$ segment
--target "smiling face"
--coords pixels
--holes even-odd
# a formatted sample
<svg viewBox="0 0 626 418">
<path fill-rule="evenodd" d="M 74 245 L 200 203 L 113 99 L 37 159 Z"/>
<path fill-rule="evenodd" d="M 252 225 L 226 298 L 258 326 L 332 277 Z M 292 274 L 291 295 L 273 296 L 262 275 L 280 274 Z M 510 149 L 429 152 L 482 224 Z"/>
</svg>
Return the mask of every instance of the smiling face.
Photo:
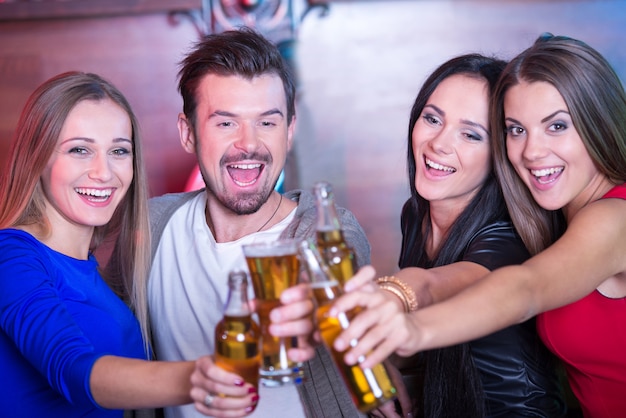
<svg viewBox="0 0 626 418">
<path fill-rule="evenodd" d="M 201 173 L 205 181 L 209 197 L 214 196 L 223 207 L 238 214 L 253 214 L 265 203 L 272 192 L 286 161 L 287 153 L 291 147 L 295 123 L 288 122 L 285 92 L 281 79 L 277 76 L 268 74 L 248 79 L 238 76 L 221 76 L 209 73 L 199 84 L 197 91 L 196 127 L 194 131 L 183 114 L 179 118 L 179 129 L 183 146 L 189 153 L 197 153 Z"/>
<path fill-rule="evenodd" d="M 85 100 L 78 103 L 69 113 L 60 133 L 56 147 L 41 177 L 47 216 L 54 232 L 58 227 L 64 228 L 68 225 L 91 228 L 106 224 L 111 218 L 115 210 L 127 191 L 133 178 L 132 129 L 130 119 L 125 110 L 107 98 L 99 101 Z"/>
<path fill-rule="evenodd" d="M 441 201 L 452 204 L 459 210 L 463 210 L 483 185 L 491 169 L 488 125 L 488 91 L 486 81 L 465 75 L 453 75 L 443 80 L 432 93 L 415 124 L 412 131 L 412 146 L 416 161 L 415 187 L 418 193 L 432 204 Z"/>
<path fill-rule="evenodd" d="M 574 125 L 568 108 L 563 98 L 554 86 L 546 82 L 522 82 L 508 89 L 504 98 L 504 110 L 507 135 L 506 143 L 508 157 L 519 176 L 530 190 L 537 203 L 545 209 L 554 210 L 569 207 L 580 208 L 590 200 L 600 184 L 606 182 L 606 177 L 598 171 L 584 145 Z"/>
</svg>

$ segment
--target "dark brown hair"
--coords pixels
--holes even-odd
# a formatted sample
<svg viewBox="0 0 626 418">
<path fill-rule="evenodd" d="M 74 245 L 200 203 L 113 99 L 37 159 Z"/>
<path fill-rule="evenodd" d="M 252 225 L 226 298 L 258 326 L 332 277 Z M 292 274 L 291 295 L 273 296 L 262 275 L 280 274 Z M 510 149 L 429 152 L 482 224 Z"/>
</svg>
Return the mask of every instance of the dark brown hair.
<svg viewBox="0 0 626 418">
<path fill-rule="evenodd" d="M 181 63 L 181 68 L 179 72 L 179 91 L 183 99 L 183 111 L 188 120 L 195 126 L 196 109 L 197 105 L 196 89 L 202 78 L 208 74 L 215 74 L 223 76 L 237 75 L 251 79 L 258 76 L 269 74 L 275 74 L 281 78 L 285 92 L 287 108 L 287 120 L 290 125 L 295 115 L 295 79 L 290 67 L 280 53 L 279 48 L 260 34 L 247 27 L 243 27 L 238 30 L 232 30 L 220 33 L 207 35 L 199 41 Z"/>
</svg>

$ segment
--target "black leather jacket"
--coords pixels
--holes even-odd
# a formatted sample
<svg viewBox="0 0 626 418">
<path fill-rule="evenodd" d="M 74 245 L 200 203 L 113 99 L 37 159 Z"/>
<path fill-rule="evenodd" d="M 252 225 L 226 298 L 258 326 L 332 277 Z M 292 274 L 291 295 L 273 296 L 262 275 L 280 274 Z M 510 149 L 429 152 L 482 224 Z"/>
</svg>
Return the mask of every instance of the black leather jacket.
<svg viewBox="0 0 626 418">
<path fill-rule="evenodd" d="M 534 318 L 523 323 L 512 326 L 469 343 L 471 360 L 479 374 L 485 405 L 485 417 L 564 417 L 566 408 L 556 369 L 557 361 L 541 342 L 536 331 Z M 527 259 L 529 255 L 511 223 L 504 217 L 498 221 L 484 227 L 475 234 L 466 247 L 460 260 L 475 262 L 491 270 L 507 265 L 518 264 Z M 407 250 L 407 242 L 414 240 L 415 226 L 421 224 L 405 204 L 402 216 L 403 238 L 403 251 Z M 409 376 L 421 368 L 405 364 L 405 368 L 400 371 L 408 375 L 406 381 L 412 381 L 413 389 L 418 392 L 411 394 L 419 405 L 430 402 L 428 398 L 423 398 L 423 391 L 417 387 L 415 376 Z M 458 393 L 459 399 L 444 399 L 445 403 L 462 405 L 463 393 Z M 468 416 L 466 411 L 452 409 L 451 416 Z M 443 377 L 447 379 L 459 379 L 458 372 L 456 376 Z M 427 268 L 433 266 L 417 266 Z"/>
</svg>

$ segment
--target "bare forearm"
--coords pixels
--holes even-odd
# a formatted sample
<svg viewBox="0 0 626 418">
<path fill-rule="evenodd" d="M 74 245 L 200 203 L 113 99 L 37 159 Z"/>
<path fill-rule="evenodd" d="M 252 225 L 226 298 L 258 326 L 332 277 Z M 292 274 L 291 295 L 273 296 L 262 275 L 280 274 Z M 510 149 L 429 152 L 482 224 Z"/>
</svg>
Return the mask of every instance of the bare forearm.
<svg viewBox="0 0 626 418">
<path fill-rule="evenodd" d="M 414 347 L 419 351 L 461 343 L 479 338 L 516 323 L 522 322 L 538 313 L 535 305 L 532 291 L 524 285 L 524 280 L 507 280 L 507 275 L 519 269 L 518 267 L 507 267 L 498 271 L 497 276 L 489 276 L 491 280 L 479 282 L 446 301 L 431 306 L 413 314 L 417 328 L 421 330 L 419 338 L 421 341 Z"/>
<path fill-rule="evenodd" d="M 95 362 L 90 378 L 90 385 L 93 397 L 99 405 L 105 408 L 118 409 L 132 409 L 151 408 L 191 403 L 190 392 L 191 387 L 190 376 L 194 367 L 194 362 L 167 362 L 147 361 L 110 356 L 104 356 Z"/>
<path fill-rule="evenodd" d="M 478 264 L 470 262 L 459 262 L 431 269 L 425 269 L 412 267 L 402 269 L 395 274 L 398 278 L 410 285 L 414 291 L 416 295 L 419 307 L 422 308 L 447 300 L 478 281 L 490 272 L 489 270 Z"/>
</svg>

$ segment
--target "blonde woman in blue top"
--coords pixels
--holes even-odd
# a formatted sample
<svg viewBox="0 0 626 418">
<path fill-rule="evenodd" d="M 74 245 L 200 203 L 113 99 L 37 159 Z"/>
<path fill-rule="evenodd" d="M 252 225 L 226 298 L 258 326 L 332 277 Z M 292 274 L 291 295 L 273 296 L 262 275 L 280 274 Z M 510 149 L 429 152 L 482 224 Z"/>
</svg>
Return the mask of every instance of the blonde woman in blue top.
<svg viewBox="0 0 626 418">
<path fill-rule="evenodd" d="M 115 87 L 97 75 L 71 72 L 56 76 L 41 85 L 29 99 L 22 113 L 3 178 L 0 193 L 0 367 L 2 374 L 0 409 L 5 417 L 122 417 L 124 410 L 190 403 L 192 362 L 150 362 L 145 290 L 149 256 L 149 237 L 146 183 L 137 121 L 127 101 Z M 103 277 L 94 255 L 95 249 L 109 236 L 116 237 L 115 255 L 117 269 L 111 277 Z M 232 390 L 237 392 L 230 400 L 237 416 L 244 416 L 254 405 L 243 382 Z"/>
</svg>

